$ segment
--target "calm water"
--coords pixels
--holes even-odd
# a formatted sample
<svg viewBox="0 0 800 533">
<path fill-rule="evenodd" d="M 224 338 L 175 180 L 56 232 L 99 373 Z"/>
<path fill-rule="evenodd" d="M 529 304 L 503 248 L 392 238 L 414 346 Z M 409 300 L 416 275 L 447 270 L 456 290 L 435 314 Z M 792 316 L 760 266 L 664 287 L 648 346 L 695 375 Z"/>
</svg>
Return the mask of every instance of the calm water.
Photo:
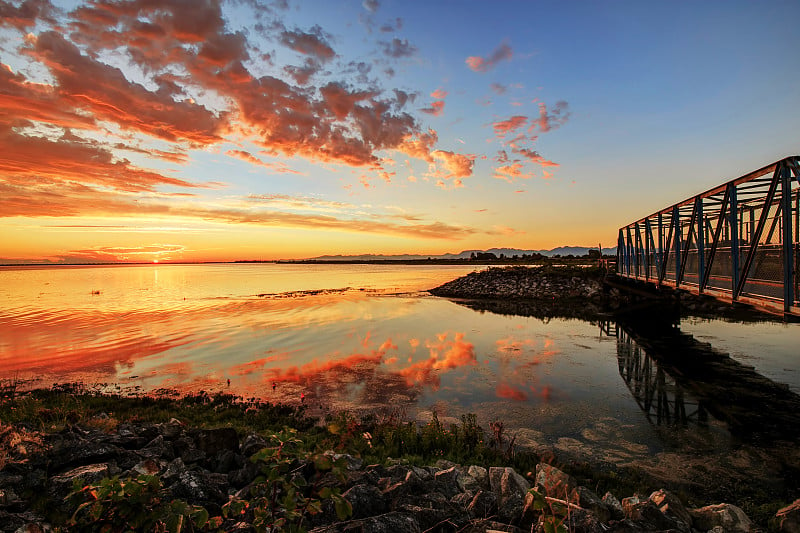
<svg viewBox="0 0 800 533">
<path fill-rule="evenodd" d="M 222 264 L 91 267 L 33 267 L 0 269 L 0 378 L 16 376 L 33 386 L 74 381 L 110 384 L 147 391 L 168 387 L 182 392 L 224 390 L 243 395 L 298 403 L 302 392 L 313 409 L 400 410 L 410 418 L 426 419 L 434 409 L 441 420 L 454 420 L 463 413 L 475 412 L 485 428 L 491 420 L 502 420 L 520 443 L 619 464 L 640 464 L 663 474 L 694 476 L 713 459 L 734 472 L 754 466 L 779 470 L 798 458 L 794 435 L 775 434 L 775 427 L 788 424 L 783 418 L 763 417 L 764 410 L 791 411 L 800 392 L 799 325 L 770 322 L 747 324 L 683 317 L 679 329 L 661 335 L 661 348 L 648 346 L 647 339 L 623 324 L 501 315 L 478 311 L 421 292 L 474 270 L 470 267 L 432 266 Z M 683 353 L 687 362 L 705 361 L 709 342 L 715 354 L 711 363 L 689 369 L 663 361 L 664 352 Z M 753 393 L 731 394 L 725 383 L 748 382 Z"/>
</svg>

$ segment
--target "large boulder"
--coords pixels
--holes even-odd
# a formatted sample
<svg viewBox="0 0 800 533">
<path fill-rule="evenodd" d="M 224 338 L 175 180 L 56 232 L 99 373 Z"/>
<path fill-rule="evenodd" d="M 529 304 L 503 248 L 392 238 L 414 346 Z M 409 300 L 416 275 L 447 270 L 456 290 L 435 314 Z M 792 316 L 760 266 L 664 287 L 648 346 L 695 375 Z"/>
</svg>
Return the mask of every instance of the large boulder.
<svg viewBox="0 0 800 533">
<path fill-rule="evenodd" d="M 688 511 L 691 517 L 695 528 L 704 531 L 708 531 L 716 527 L 721 527 L 727 533 L 747 533 L 751 531 L 752 527 L 752 522 L 740 508 L 734 505 L 725 503 L 711 505 Z"/>
</svg>

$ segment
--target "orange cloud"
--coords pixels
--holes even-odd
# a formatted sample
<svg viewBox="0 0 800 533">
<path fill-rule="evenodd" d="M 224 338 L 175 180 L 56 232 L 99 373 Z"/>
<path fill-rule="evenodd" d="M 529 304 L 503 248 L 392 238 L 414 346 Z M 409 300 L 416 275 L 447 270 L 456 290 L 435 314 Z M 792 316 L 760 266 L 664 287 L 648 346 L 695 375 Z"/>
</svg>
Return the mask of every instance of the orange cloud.
<svg viewBox="0 0 800 533">
<path fill-rule="evenodd" d="M 168 260 L 177 258 L 185 251 L 186 247 L 182 245 L 158 244 L 135 247 L 97 247 L 80 250 L 72 250 L 58 255 L 58 261 L 66 263 L 92 263 L 115 262 L 149 262 L 155 259 L 160 260 Z"/>
<path fill-rule="evenodd" d="M 523 172 L 523 165 L 517 161 L 508 165 L 505 165 L 495 168 L 493 177 L 507 181 L 510 183 L 517 179 L 528 179 L 532 177 L 532 174 Z"/>
<path fill-rule="evenodd" d="M 7 69 L 0 73 L 0 83 L 18 85 L 0 105 L 20 120 L 39 121 L 62 127 L 98 128 L 97 122 L 112 122 L 124 131 L 144 134 L 164 141 L 203 146 L 218 143 L 230 132 L 250 134 L 269 153 L 354 166 L 374 167 L 379 160 L 375 152 L 387 150 L 404 150 L 406 140 L 423 134 L 415 117 L 398 111 L 413 95 L 396 90 L 391 98 L 381 97 L 378 90 L 352 91 L 342 81 L 329 81 L 324 87 L 296 87 L 269 75 L 254 76 L 247 66 L 253 45 L 244 32 L 228 32 L 219 3 L 192 4 L 179 0 L 166 0 L 155 4 L 147 0 L 132 0 L 122 3 L 99 2 L 81 6 L 66 15 L 69 32 L 44 31 L 32 40 L 27 55 L 47 68 L 54 81 L 53 87 L 20 87 L 24 80 L 10 78 Z M 323 63 L 336 57 L 328 35 L 317 25 L 308 30 L 285 30 L 278 22 L 267 30 L 278 42 L 307 57 L 300 67 L 285 66 L 283 72 L 301 86 L 307 84 Z M 29 0 L 18 8 L 3 5 L 6 25 L 28 26 L 36 20 L 46 21 L 44 3 Z M 132 82 L 118 69 L 100 61 L 109 50 L 140 68 L 148 84 Z M 416 48 L 397 38 L 387 45 L 386 53 L 396 57 L 409 56 Z M 201 105 L 192 95 L 211 95 L 216 110 Z M 353 66 L 364 77 L 369 71 L 368 63 Z M 172 151 L 162 151 L 160 155 L 178 163 Z M 429 162 L 432 145 L 419 154 Z M 443 104 L 436 103 L 430 110 L 440 114 Z"/>
<path fill-rule="evenodd" d="M 430 129 L 426 132 L 421 132 L 415 135 L 410 135 L 404 139 L 398 149 L 409 156 L 431 162 L 433 161 L 431 154 L 433 147 L 438 140 L 438 135 L 434 130 Z"/>
<path fill-rule="evenodd" d="M 439 116 L 443 114 L 445 103 L 444 101 L 433 101 L 429 107 L 419 109 L 421 112 L 435 116 Z"/>
<path fill-rule="evenodd" d="M 80 50 L 57 32 L 49 31 L 38 35 L 31 55 L 47 67 L 56 80 L 63 101 L 72 107 L 87 111 L 100 120 L 107 120 L 118 124 L 124 129 L 133 129 L 169 141 L 185 140 L 202 145 L 219 141 L 225 117 L 217 116 L 201 105 L 187 101 L 176 101 L 171 94 L 148 91 L 145 87 L 128 81 L 121 71 L 82 54 Z"/>
<path fill-rule="evenodd" d="M 240 150 L 229 150 L 224 153 L 230 156 L 246 161 L 250 163 L 268 168 L 279 173 L 302 174 L 301 172 L 289 168 L 283 163 L 271 163 L 265 162 L 246 151 Z"/>
<path fill-rule="evenodd" d="M 447 172 L 445 178 L 454 177 L 459 178 L 468 177 L 472 175 L 474 163 L 474 158 L 448 151 L 441 150 L 437 150 L 430 153 L 436 160 L 441 161 Z"/>
<path fill-rule="evenodd" d="M 469 68 L 476 72 L 485 73 L 492 69 L 500 62 L 506 60 L 510 60 L 513 54 L 511 47 L 504 43 L 497 48 L 486 58 L 478 56 L 471 56 L 466 59 L 466 62 Z"/>
<path fill-rule="evenodd" d="M 525 149 L 513 149 L 513 153 L 514 152 L 521 155 L 530 161 L 544 167 L 558 167 L 559 164 L 546 159 L 537 152 L 533 150 Z"/>
<path fill-rule="evenodd" d="M 53 22 L 52 16 L 54 9 L 48 0 L 27 0 L 16 6 L 5 1 L 0 2 L 0 25 L 8 25 L 22 31 L 35 25 L 38 18 L 43 18 Z"/>
<path fill-rule="evenodd" d="M 522 127 L 526 124 L 528 119 L 526 116 L 513 116 L 507 120 L 495 122 L 492 125 L 494 130 L 497 135 L 505 135 Z"/>
<path fill-rule="evenodd" d="M 89 183 L 124 191 L 153 191 L 157 185 L 170 185 L 182 187 L 197 187 L 193 184 L 176 178 L 168 177 L 158 173 L 138 168 L 125 159 L 116 159 L 109 149 L 95 142 L 90 142 L 67 136 L 63 136 L 57 140 L 51 140 L 43 137 L 22 135 L 0 124 L 0 145 L 4 147 L 0 159 L 0 173 L 8 180 L 13 177 L 30 178 L 17 180 L 18 186 L 30 186 L 40 190 L 37 186 L 43 178 L 59 181 L 68 180 L 78 183 Z"/>
</svg>

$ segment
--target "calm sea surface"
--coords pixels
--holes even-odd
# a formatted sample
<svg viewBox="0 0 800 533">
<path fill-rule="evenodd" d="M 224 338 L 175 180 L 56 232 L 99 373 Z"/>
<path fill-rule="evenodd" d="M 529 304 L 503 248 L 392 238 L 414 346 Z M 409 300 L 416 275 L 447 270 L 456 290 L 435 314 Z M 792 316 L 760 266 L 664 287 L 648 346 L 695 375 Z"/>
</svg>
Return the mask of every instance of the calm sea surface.
<svg viewBox="0 0 800 533">
<path fill-rule="evenodd" d="M 482 426 L 501 419 L 518 442 L 618 464 L 636 464 L 667 473 L 700 476 L 694 470 L 716 461 L 733 472 L 752 467 L 781 469 L 799 463 L 796 434 L 781 434 L 800 392 L 800 325 L 775 322 L 743 323 L 682 317 L 679 328 L 668 328 L 651 347 L 647 336 L 617 322 L 593 323 L 573 319 L 541 318 L 478 312 L 456 302 L 430 296 L 423 291 L 476 269 L 462 266 L 217 264 L 60 267 L 0 267 L 0 379 L 18 378 L 31 387 L 78 381 L 132 390 L 227 391 L 247 397 L 298 402 L 302 392 L 313 410 L 348 409 L 381 412 L 393 410 L 423 421 L 434 409 L 441 420 L 454 421 L 463 413 L 476 413 Z M 747 391 L 734 392 L 728 385 L 747 382 Z M 678 364 L 663 358 L 678 353 Z"/>
</svg>

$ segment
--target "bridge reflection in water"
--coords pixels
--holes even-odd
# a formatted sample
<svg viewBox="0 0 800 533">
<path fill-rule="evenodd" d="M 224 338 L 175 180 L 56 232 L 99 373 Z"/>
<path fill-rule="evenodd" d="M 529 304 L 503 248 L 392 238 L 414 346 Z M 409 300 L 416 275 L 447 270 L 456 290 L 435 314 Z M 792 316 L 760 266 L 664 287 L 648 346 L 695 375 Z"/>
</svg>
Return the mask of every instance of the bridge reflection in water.
<svg viewBox="0 0 800 533">
<path fill-rule="evenodd" d="M 744 441 L 791 440 L 800 436 L 800 396 L 784 385 L 773 381 L 725 354 L 681 331 L 674 322 L 655 320 L 645 324 L 629 321 L 605 321 L 600 323 L 602 335 L 616 337 L 619 373 L 633 397 L 651 424 L 663 428 L 680 428 L 708 430 L 710 417 L 724 424 L 733 437 Z"/>
</svg>

